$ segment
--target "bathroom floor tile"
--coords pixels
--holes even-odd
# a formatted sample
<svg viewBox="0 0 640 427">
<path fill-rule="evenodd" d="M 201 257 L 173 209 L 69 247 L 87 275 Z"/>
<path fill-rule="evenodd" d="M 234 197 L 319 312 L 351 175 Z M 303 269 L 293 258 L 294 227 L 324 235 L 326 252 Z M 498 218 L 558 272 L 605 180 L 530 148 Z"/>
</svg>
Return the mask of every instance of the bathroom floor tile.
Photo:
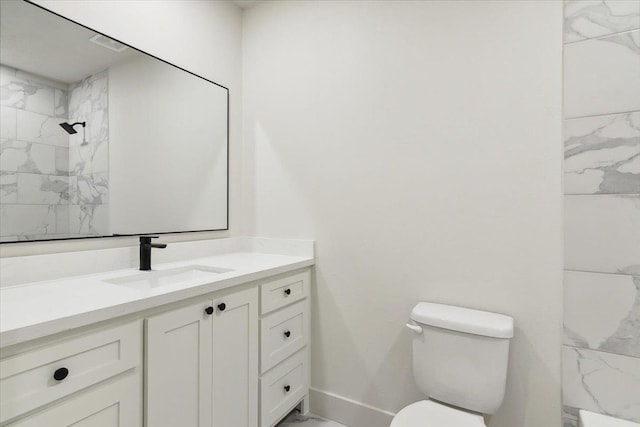
<svg viewBox="0 0 640 427">
<path fill-rule="evenodd" d="M 292 412 L 279 423 L 278 423 L 276 427 L 298 427 L 296 426 L 305 427 L 349 427 L 342 424 L 332 421 L 323 418 L 313 414 L 302 415 L 296 410 Z"/>
</svg>

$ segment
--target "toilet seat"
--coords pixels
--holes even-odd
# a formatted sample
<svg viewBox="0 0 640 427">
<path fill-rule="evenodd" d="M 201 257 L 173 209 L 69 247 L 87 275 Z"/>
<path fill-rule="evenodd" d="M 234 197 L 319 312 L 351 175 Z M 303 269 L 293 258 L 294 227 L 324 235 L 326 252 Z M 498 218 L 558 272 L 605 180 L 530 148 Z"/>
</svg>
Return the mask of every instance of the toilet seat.
<svg viewBox="0 0 640 427">
<path fill-rule="evenodd" d="M 429 400 L 424 400 L 412 404 L 402 409 L 392 420 L 390 427 L 486 427 L 483 417 L 481 415 L 469 413 L 459 409 L 455 409 L 445 405 Z"/>
</svg>

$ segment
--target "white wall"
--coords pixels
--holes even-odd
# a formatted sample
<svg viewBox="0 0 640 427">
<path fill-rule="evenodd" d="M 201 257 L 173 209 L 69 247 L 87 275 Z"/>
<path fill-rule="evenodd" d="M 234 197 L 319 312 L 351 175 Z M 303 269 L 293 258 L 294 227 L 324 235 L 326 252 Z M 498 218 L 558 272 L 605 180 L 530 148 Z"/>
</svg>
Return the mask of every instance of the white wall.
<svg viewBox="0 0 640 427">
<path fill-rule="evenodd" d="M 83 2 L 74 0 L 36 0 L 35 3 L 104 33 L 181 67 L 226 86 L 230 89 L 230 232 L 183 234 L 162 237 L 164 241 L 192 240 L 219 236 L 244 234 L 242 228 L 243 219 L 241 178 L 242 174 L 241 77 L 241 38 L 242 10 L 230 2 L 217 1 L 139 0 L 117 1 L 96 0 Z M 0 256 L 12 256 L 135 245 L 137 239 L 89 239 L 91 240 L 42 243 L 25 243 L 0 246 Z"/>
<path fill-rule="evenodd" d="M 516 323 L 505 404 L 489 423 L 491 427 L 559 427 L 561 418 L 560 365 L 562 285 L 561 200 L 561 107 L 562 3 L 529 1 L 505 2 L 277 1 L 264 3 L 245 12 L 243 35 L 243 87 L 246 209 L 251 213 L 246 228 L 255 235 L 316 239 L 317 281 L 313 296 L 312 387 L 393 412 L 422 397 L 413 383 L 410 354 L 411 336 L 404 326 L 413 305 L 422 299 L 512 314 Z"/>
</svg>

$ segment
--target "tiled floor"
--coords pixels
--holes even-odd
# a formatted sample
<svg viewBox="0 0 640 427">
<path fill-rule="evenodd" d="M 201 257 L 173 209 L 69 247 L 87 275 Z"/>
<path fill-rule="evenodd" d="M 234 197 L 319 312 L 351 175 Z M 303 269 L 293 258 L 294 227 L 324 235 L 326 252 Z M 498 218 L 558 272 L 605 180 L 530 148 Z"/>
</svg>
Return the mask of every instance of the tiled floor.
<svg viewBox="0 0 640 427">
<path fill-rule="evenodd" d="M 349 427 L 342 424 L 322 418 L 313 414 L 309 414 L 306 416 L 302 415 L 296 410 L 294 410 L 275 427 Z"/>
</svg>

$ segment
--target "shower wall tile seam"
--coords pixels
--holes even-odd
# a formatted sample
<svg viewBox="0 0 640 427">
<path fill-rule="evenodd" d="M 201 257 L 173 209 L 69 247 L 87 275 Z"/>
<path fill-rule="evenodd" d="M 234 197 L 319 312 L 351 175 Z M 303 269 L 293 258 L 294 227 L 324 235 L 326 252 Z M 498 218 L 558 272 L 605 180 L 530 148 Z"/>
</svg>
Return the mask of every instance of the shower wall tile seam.
<svg viewBox="0 0 640 427">
<path fill-rule="evenodd" d="M 589 350 L 594 352 L 610 354 L 616 356 L 627 357 L 631 358 L 640 359 L 640 356 L 630 355 L 631 354 L 618 353 L 611 351 L 604 350 L 596 348 L 579 346 L 580 345 L 575 345 L 564 343 L 563 342 L 562 346 L 567 347 L 569 347 L 582 350 Z"/>
<path fill-rule="evenodd" d="M 564 268 L 563 271 L 568 272 L 589 273 L 598 274 L 613 275 L 627 277 L 640 277 L 640 275 L 625 273 L 615 272 L 599 271 L 595 270 L 577 269 L 572 269 Z"/>
<path fill-rule="evenodd" d="M 599 117 L 612 116 L 622 114 L 629 114 L 636 113 L 640 112 L 640 109 L 633 109 L 631 110 L 606 113 L 598 114 L 594 114 L 582 116 L 569 117 L 563 116 L 563 121 L 569 121 L 583 119 Z"/>
<path fill-rule="evenodd" d="M 618 32 L 612 33 L 607 34 L 594 37 L 590 37 L 579 40 L 576 40 L 567 42 L 563 42 L 563 46 L 571 45 L 583 42 L 594 40 L 598 40 L 604 38 L 621 35 L 639 30 L 640 26 Z"/>
</svg>

